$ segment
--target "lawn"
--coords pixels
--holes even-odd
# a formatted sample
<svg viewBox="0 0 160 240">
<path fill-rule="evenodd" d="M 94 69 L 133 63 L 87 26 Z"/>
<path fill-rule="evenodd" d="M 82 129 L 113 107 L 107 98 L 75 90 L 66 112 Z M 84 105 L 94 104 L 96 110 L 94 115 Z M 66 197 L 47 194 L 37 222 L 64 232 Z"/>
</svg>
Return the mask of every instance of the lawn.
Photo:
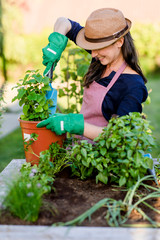
<svg viewBox="0 0 160 240">
<path fill-rule="evenodd" d="M 158 158 L 156 157 L 160 157 L 160 96 L 159 92 L 160 86 L 160 76 L 153 80 L 148 78 L 148 81 L 147 86 L 148 90 L 152 90 L 150 94 L 149 95 L 151 99 L 151 103 L 148 105 L 145 104 L 144 107 L 143 112 L 147 114 L 148 120 L 150 120 L 152 125 L 154 129 L 153 130 L 153 136 L 155 137 L 157 145 L 157 148 L 153 150 L 152 156 Z"/>
<path fill-rule="evenodd" d="M 0 173 L 12 159 L 23 159 L 25 158 L 24 153 L 22 137 L 21 129 L 19 128 L 7 136 L 1 139 L 0 140 Z"/>
</svg>

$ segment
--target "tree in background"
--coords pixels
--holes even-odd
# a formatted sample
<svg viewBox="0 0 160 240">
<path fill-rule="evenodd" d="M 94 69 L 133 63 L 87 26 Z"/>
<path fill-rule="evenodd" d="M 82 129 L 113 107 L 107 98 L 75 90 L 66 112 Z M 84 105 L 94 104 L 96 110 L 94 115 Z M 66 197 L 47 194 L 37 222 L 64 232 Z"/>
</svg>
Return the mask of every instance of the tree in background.
<svg viewBox="0 0 160 240">
<path fill-rule="evenodd" d="M 4 34 L 2 20 L 3 9 L 2 6 L 2 0 L 0 0 L 0 56 L 2 63 L 2 73 L 3 79 L 4 79 L 2 83 L 0 81 L 0 84 L 2 84 L 0 92 L 0 99 L 1 97 L 1 96 L 3 93 L 4 86 L 7 80 L 7 73 L 6 64 L 6 60 L 4 52 Z"/>
<path fill-rule="evenodd" d="M 22 28 L 22 13 L 21 13 L 18 5 L 19 1 L 19 0 L 15 3 L 14 1 L 10 0 L 0 0 L 0 61 L 0 81 L 1 93 L 5 87 L 6 83 L 13 80 L 18 68 L 21 69 L 19 65 L 20 63 L 24 63 L 26 52 L 23 33 Z"/>
</svg>

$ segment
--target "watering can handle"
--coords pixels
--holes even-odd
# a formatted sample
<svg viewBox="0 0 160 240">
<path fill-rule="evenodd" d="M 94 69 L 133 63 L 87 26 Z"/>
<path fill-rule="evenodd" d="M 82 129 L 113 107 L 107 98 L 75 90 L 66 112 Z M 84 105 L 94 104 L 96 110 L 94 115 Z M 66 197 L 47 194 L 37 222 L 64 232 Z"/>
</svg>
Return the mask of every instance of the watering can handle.
<svg viewBox="0 0 160 240">
<path fill-rule="evenodd" d="M 51 80 L 52 83 L 53 74 L 53 71 L 54 63 L 53 63 L 47 75 L 47 78 L 48 76 Z"/>
</svg>

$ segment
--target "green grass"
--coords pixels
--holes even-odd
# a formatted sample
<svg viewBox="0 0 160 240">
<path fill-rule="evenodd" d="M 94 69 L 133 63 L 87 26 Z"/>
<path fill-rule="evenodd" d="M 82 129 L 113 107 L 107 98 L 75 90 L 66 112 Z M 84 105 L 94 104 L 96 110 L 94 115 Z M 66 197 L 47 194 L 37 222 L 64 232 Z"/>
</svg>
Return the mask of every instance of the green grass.
<svg viewBox="0 0 160 240">
<path fill-rule="evenodd" d="M 149 95 L 151 99 L 151 103 L 148 105 L 145 104 L 144 107 L 143 112 L 148 115 L 147 116 L 148 120 L 150 120 L 151 124 L 152 127 L 153 125 L 153 135 L 155 138 L 157 146 L 157 148 L 153 150 L 152 156 L 156 158 L 159 157 L 160 157 L 160 95 L 159 91 L 160 87 L 160 74 L 158 78 L 157 76 L 156 79 L 152 80 L 153 79 L 148 79 L 147 87 L 149 91 L 151 88 L 152 92 Z"/>
<path fill-rule="evenodd" d="M 23 159 L 25 158 L 23 144 L 21 129 L 19 128 L 18 127 L 15 131 L 5 137 L 1 139 L 0 140 L 0 173 L 12 159 Z"/>
</svg>

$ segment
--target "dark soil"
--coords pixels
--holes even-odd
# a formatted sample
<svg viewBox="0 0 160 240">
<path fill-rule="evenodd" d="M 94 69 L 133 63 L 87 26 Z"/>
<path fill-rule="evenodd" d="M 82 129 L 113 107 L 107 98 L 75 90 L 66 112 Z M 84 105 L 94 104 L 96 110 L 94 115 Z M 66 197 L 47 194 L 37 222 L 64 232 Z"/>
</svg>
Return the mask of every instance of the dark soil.
<svg viewBox="0 0 160 240">
<path fill-rule="evenodd" d="M 94 179 L 83 181 L 76 178 L 71 178 L 70 175 L 69 170 L 66 170 L 62 172 L 60 176 L 56 179 L 54 183 L 55 191 L 52 192 L 44 197 L 44 204 L 41 209 L 38 220 L 34 223 L 30 223 L 19 219 L 19 218 L 11 216 L 10 213 L 5 212 L 1 215 L 0 220 L 0 224 L 25 225 L 51 225 L 57 222 L 64 222 L 72 220 L 80 215 L 90 208 L 96 203 L 100 200 L 104 198 L 112 198 L 118 200 L 122 199 L 123 200 L 127 192 L 115 186 L 107 185 L 100 183 L 96 184 Z M 80 226 L 99 226 L 101 227 L 108 226 L 105 218 L 106 212 L 106 208 L 104 207 L 97 211 L 91 216 L 91 220 L 86 219 Z M 127 224 L 133 224 L 140 225 L 149 223 L 145 220 L 143 220 L 140 214 L 136 212 L 132 212 Z M 160 214 L 156 213 L 147 207 L 142 207 L 143 211 L 153 220 L 160 223 Z M 147 202 L 150 204 L 159 210 L 160 210 L 160 199 L 152 199 Z M 143 193 L 145 189 L 139 190 Z M 155 182 L 151 183 L 155 186 Z"/>
</svg>

